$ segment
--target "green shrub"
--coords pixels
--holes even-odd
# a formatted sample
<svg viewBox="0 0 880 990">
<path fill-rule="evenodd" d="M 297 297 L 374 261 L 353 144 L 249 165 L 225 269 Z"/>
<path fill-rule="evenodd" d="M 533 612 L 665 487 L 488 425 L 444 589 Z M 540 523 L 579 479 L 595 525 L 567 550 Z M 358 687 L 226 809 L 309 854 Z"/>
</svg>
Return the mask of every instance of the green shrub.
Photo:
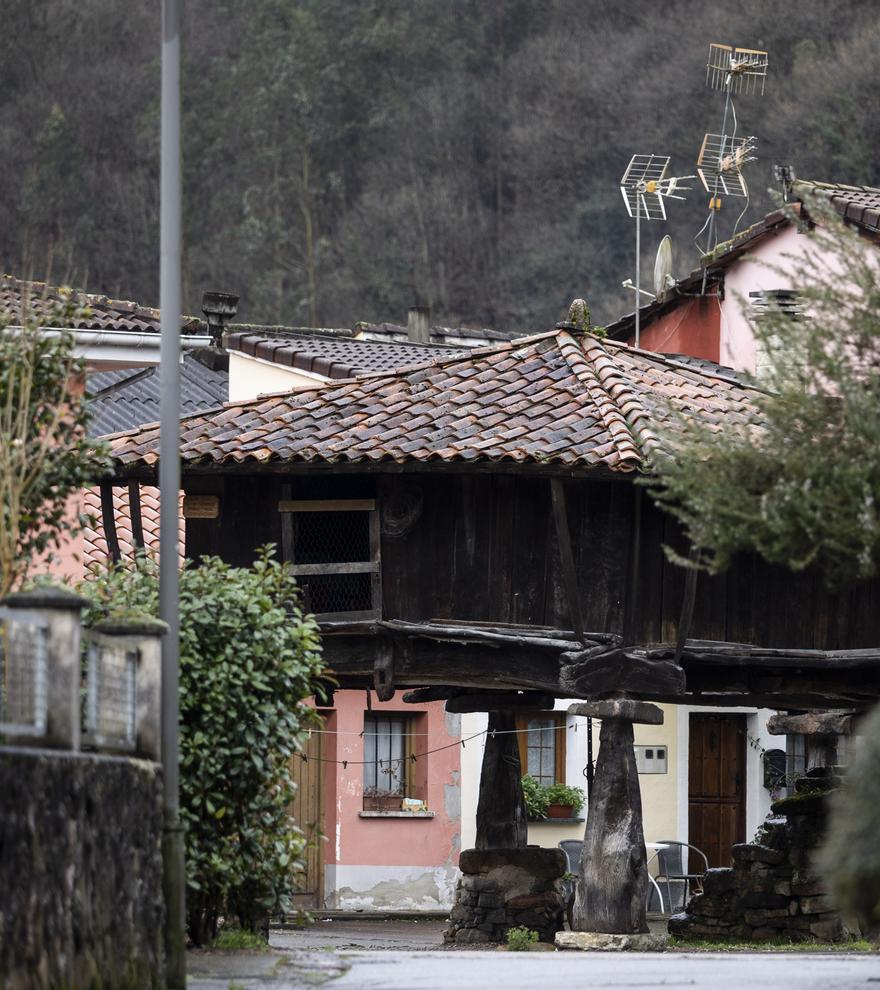
<svg viewBox="0 0 880 990">
<path fill-rule="evenodd" d="M 583 789 L 572 787 L 559 783 L 554 783 L 543 788 L 548 804 L 556 804 L 566 806 L 571 806 L 575 814 L 581 810 L 586 800 Z"/>
<path fill-rule="evenodd" d="M 546 817 L 546 813 L 549 802 L 546 797 L 545 790 L 534 778 L 527 774 L 522 779 L 522 786 L 527 815 L 528 819 L 542 819 Z"/>
<path fill-rule="evenodd" d="M 270 914 L 288 912 L 297 874 L 302 868 L 305 839 L 287 814 L 294 791 L 289 765 L 316 716 L 301 700 L 322 690 L 320 643 L 315 619 L 301 613 L 294 577 L 264 549 L 252 568 L 234 568 L 213 557 L 182 571 L 180 589 L 180 814 L 186 829 L 187 915 L 189 935 L 197 946 L 215 939 L 220 919 L 236 918 L 243 929 L 259 931 Z M 158 610 L 157 566 L 142 556 L 137 562 L 99 573 L 79 588 L 93 603 L 90 621 L 137 610 L 154 616 Z"/>
<path fill-rule="evenodd" d="M 539 935 L 537 931 L 529 929 L 525 926 L 518 926 L 508 929 L 506 936 L 506 940 L 509 951 L 528 951 L 531 946 L 538 942 Z"/>
</svg>

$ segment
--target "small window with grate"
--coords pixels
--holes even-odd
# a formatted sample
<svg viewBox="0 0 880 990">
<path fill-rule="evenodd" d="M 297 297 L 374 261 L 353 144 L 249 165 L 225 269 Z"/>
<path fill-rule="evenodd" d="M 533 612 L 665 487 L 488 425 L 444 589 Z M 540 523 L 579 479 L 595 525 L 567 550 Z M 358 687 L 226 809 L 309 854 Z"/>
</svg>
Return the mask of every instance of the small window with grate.
<svg viewBox="0 0 880 990">
<path fill-rule="evenodd" d="M 373 499 L 325 500 L 303 500 L 281 499 L 278 509 L 282 514 L 286 555 L 302 589 L 304 607 L 319 618 L 375 618 L 381 616 L 381 585 L 378 513 Z"/>
<path fill-rule="evenodd" d="M 521 767 L 523 774 L 527 774 L 543 786 L 558 783 L 565 783 L 565 713 L 546 712 L 518 716 L 516 720 Z"/>
<path fill-rule="evenodd" d="M 409 777 L 409 768 L 411 748 L 411 718 L 407 716 L 381 713 L 366 713 L 364 717 L 364 810 L 371 811 L 400 810 L 402 798 L 411 796 L 411 781 Z"/>
</svg>

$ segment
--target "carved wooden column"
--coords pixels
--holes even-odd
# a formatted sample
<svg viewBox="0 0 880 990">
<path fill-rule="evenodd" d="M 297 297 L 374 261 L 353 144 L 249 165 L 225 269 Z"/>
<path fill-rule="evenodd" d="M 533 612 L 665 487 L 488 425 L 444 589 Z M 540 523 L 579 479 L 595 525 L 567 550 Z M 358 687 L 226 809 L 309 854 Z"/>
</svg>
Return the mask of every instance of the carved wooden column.
<svg viewBox="0 0 880 990">
<path fill-rule="evenodd" d="M 652 704 L 624 699 L 575 704 L 569 708 L 569 714 L 601 718 L 600 745 L 589 806 L 572 919 L 574 931 L 625 934 L 647 933 L 646 904 L 648 881 L 646 853 L 643 834 L 641 801 L 633 740 L 633 723 L 663 724 L 663 710 Z"/>
<path fill-rule="evenodd" d="M 521 780 L 522 774 L 517 740 L 515 718 L 514 712 L 493 710 L 488 713 L 488 731 L 482 763 L 476 821 L 476 834 L 475 847 L 479 849 L 524 847 L 528 840 L 528 830 L 526 812 Z"/>
</svg>

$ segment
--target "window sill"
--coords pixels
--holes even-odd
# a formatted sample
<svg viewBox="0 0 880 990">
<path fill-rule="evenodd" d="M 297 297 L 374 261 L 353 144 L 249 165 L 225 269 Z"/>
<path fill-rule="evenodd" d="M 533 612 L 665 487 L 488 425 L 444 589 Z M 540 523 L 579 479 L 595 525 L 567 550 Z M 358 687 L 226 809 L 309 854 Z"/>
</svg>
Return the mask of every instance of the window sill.
<svg viewBox="0 0 880 990">
<path fill-rule="evenodd" d="M 584 823 L 586 818 L 580 817 L 572 817 L 570 818 L 557 818 L 535 819 L 528 819 L 528 825 L 566 825 Z"/>
<path fill-rule="evenodd" d="M 362 818 L 397 818 L 410 819 L 414 818 L 431 819 L 435 817 L 435 813 L 431 811 L 419 811 L 415 812 L 399 811 L 361 811 L 357 814 Z"/>
</svg>

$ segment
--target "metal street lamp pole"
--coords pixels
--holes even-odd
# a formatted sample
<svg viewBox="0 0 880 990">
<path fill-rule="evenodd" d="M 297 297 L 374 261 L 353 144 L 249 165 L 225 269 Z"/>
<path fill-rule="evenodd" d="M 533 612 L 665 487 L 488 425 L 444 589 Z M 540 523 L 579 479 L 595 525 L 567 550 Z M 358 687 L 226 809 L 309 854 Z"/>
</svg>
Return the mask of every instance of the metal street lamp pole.
<svg viewBox="0 0 880 990">
<path fill-rule="evenodd" d="M 163 884 L 166 910 L 165 929 L 166 979 L 169 990 L 182 990 L 186 987 L 184 834 L 179 817 L 179 789 L 178 778 L 179 750 L 178 728 L 179 716 L 179 524 L 178 495 L 180 487 L 180 385 L 181 241 L 180 25 L 179 0 L 162 0 L 160 238 L 160 299 L 161 321 L 160 380 L 160 617 L 169 626 L 163 641 L 162 664 L 163 860 Z"/>
</svg>

